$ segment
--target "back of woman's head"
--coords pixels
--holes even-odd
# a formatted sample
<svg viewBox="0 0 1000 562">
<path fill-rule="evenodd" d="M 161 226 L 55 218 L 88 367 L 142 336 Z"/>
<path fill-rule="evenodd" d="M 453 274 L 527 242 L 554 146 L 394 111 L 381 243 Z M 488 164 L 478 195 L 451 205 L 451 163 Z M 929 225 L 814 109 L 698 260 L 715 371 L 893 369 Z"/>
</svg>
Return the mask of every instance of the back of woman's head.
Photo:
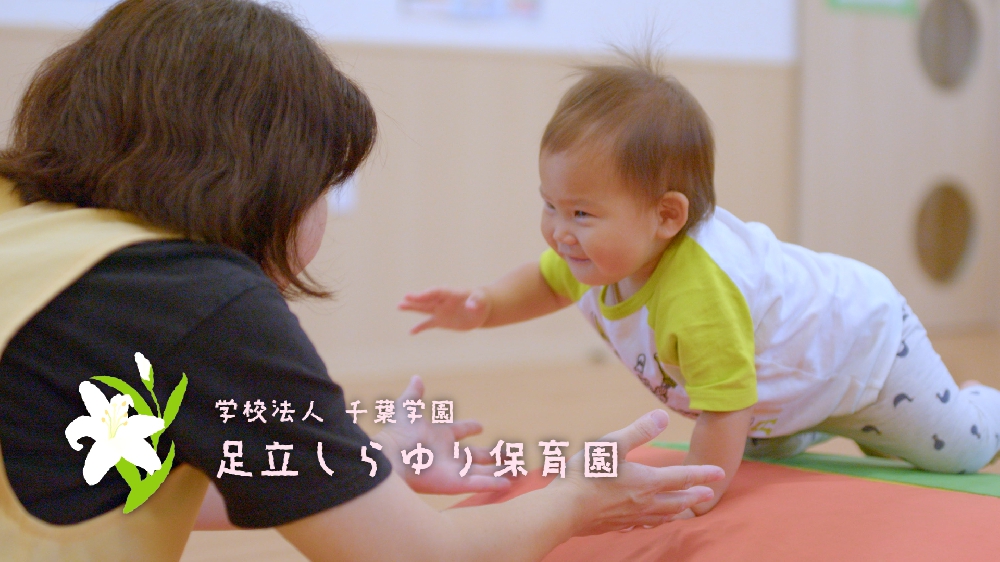
<svg viewBox="0 0 1000 562">
<path fill-rule="evenodd" d="M 375 114 L 362 90 L 336 69 L 317 43 L 284 12 L 246 0 L 126 0 L 116 5 L 77 40 L 49 57 L 34 76 L 17 111 L 10 146 L 0 154 L 0 174 L 13 180 L 23 202 L 51 201 L 130 212 L 153 225 L 173 230 L 193 239 L 222 244 L 248 254 L 291 294 L 325 295 L 311 280 L 296 278 L 295 233 L 303 215 L 329 188 L 350 176 L 370 152 L 376 133 Z"/>
</svg>

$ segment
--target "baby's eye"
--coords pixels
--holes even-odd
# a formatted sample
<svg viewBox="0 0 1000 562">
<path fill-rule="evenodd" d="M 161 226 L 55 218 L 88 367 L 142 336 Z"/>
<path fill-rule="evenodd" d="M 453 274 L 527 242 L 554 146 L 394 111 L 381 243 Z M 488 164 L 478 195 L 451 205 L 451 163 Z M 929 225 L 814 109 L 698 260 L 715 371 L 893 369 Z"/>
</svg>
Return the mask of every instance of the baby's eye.
<svg viewBox="0 0 1000 562">
<path fill-rule="evenodd" d="M 550 203 L 546 201 L 544 203 L 543 201 L 544 208 L 548 210 L 554 210 L 554 206 Z"/>
<path fill-rule="evenodd" d="M 592 216 L 588 213 L 583 211 L 578 210 L 574 212 L 574 217 L 577 218 L 584 218 Z"/>
</svg>

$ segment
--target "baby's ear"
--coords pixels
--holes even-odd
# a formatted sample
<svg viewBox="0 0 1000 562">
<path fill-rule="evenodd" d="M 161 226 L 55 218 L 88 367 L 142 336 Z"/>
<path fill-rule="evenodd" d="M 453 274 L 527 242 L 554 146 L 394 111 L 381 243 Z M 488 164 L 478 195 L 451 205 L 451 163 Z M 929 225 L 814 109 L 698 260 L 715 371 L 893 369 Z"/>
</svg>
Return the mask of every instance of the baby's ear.
<svg viewBox="0 0 1000 562">
<path fill-rule="evenodd" d="M 660 220 L 658 230 L 658 236 L 664 239 L 670 239 L 677 235 L 686 224 L 688 220 L 689 202 L 687 197 L 682 193 L 675 191 L 668 191 L 662 196 L 657 205 L 658 216 Z"/>
</svg>

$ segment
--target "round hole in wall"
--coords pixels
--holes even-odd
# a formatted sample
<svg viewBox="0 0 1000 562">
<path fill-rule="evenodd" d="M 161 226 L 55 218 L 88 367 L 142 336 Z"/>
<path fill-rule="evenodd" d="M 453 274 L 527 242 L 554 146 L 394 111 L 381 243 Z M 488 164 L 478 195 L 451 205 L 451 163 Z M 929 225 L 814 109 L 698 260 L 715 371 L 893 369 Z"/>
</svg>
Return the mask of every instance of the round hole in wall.
<svg viewBox="0 0 1000 562">
<path fill-rule="evenodd" d="M 936 186 L 923 201 L 917 220 L 917 248 L 919 260 L 923 270 L 935 281 L 946 283 L 954 278 L 968 252 L 974 221 L 972 206 L 961 187 L 950 181 Z"/>
<path fill-rule="evenodd" d="M 965 0 L 931 0 L 921 16 L 919 27 L 919 54 L 923 68 L 933 83 L 945 89 L 952 89 L 962 83 L 967 76 L 977 53 L 979 36 L 978 27 L 974 11 Z"/>
</svg>

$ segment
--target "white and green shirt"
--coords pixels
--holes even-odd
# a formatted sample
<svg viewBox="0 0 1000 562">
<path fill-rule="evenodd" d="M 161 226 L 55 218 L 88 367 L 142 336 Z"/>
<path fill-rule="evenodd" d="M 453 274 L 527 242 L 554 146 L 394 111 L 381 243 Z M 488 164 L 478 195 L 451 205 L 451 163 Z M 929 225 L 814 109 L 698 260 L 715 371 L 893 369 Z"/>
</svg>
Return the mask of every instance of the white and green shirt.
<svg viewBox="0 0 1000 562">
<path fill-rule="evenodd" d="M 639 291 L 622 302 L 609 303 L 607 287 L 588 287 L 574 279 L 567 264 L 551 249 L 541 255 L 541 273 L 555 292 L 573 299 L 626 366 L 665 402 L 669 386 L 688 397 L 690 410 L 731 411 L 754 407 L 750 437 L 775 437 L 810 428 L 829 417 L 849 414 L 875 401 L 900 345 L 904 299 L 882 273 L 860 262 L 832 254 L 820 253 L 779 241 L 765 225 L 743 222 L 720 207 L 711 215 L 666 250 L 651 277 Z"/>
</svg>

